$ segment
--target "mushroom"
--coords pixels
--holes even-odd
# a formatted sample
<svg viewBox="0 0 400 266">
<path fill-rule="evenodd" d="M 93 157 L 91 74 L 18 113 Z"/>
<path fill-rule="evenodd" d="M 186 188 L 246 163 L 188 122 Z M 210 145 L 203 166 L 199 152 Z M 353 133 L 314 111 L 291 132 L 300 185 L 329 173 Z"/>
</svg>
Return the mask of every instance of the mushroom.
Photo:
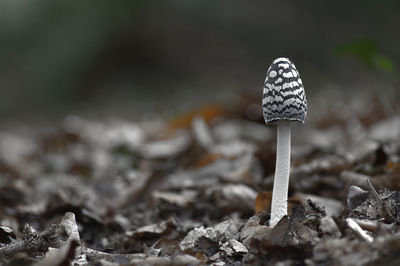
<svg viewBox="0 0 400 266">
<path fill-rule="evenodd" d="M 266 124 L 277 124 L 277 145 L 276 164 L 272 197 L 270 226 L 274 227 L 283 216 L 287 215 L 287 206 L 290 166 L 291 138 L 291 122 L 297 122 L 304 123 L 307 111 L 307 104 L 306 97 L 301 78 L 293 62 L 287 58 L 276 58 L 268 69 L 264 85 L 262 102 L 263 114 Z"/>
</svg>

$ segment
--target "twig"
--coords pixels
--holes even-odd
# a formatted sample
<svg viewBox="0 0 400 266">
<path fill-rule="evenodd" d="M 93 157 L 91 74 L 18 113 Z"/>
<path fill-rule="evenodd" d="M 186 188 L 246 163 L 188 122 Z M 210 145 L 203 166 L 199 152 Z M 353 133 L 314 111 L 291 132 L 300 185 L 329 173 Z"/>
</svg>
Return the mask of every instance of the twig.
<svg viewBox="0 0 400 266">
<path fill-rule="evenodd" d="M 26 247 L 25 246 L 25 242 L 23 241 L 18 241 L 11 244 L 1 247 L 0 248 L 0 258 L 2 258 L 9 257 L 10 255 L 25 251 Z"/>
<path fill-rule="evenodd" d="M 99 261 L 102 259 L 111 260 L 118 256 L 120 256 L 124 257 L 128 260 L 130 261 L 136 259 L 144 259 L 145 255 L 141 253 L 124 254 L 120 254 L 108 253 L 96 250 L 86 247 L 81 246 L 81 253 L 86 254 L 88 260 L 91 261 Z"/>
<path fill-rule="evenodd" d="M 393 225 L 380 223 L 377 221 L 361 220 L 353 218 L 353 220 L 363 229 L 372 232 L 377 232 L 379 228 L 382 228 L 387 230 L 391 228 L 392 226 Z"/>
<path fill-rule="evenodd" d="M 354 232 L 355 232 L 358 237 L 368 242 L 373 242 L 373 238 L 364 231 L 358 224 L 358 223 L 351 218 L 347 218 L 346 221 L 347 224 L 350 229 Z"/>
<path fill-rule="evenodd" d="M 57 225 L 52 225 L 40 234 L 28 224 L 25 224 L 23 231 L 23 239 L 12 243 L 7 245 L 0 248 L 0 258 L 4 258 L 9 257 L 19 252 L 36 253 L 34 252 L 45 253 L 49 247 L 59 247 L 60 244 L 57 233 L 58 227 Z"/>
<path fill-rule="evenodd" d="M 382 209 L 384 213 L 385 219 L 389 221 L 391 223 L 397 220 L 396 219 L 392 214 L 391 211 L 385 202 L 383 202 L 383 201 L 373 186 L 368 177 L 366 180 L 369 187 L 373 195 L 378 203 Z"/>
<path fill-rule="evenodd" d="M 325 207 L 322 207 L 318 205 L 318 204 L 314 202 L 311 199 L 307 199 L 307 202 L 310 207 L 315 211 L 319 213 L 323 216 L 326 216 Z"/>
</svg>

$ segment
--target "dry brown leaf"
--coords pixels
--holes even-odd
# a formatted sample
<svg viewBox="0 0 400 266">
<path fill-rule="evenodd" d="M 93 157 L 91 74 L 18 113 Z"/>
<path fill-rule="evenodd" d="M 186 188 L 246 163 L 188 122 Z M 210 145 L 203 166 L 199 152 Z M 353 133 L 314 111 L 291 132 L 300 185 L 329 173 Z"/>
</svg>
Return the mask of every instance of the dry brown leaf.
<svg viewBox="0 0 400 266">
<path fill-rule="evenodd" d="M 263 191 L 258 194 L 255 200 L 255 213 L 257 214 L 263 211 L 267 212 L 265 213 L 270 213 L 271 209 L 272 193 L 272 191 Z M 298 197 L 290 197 L 288 200 L 288 212 L 290 216 L 292 213 L 292 209 L 297 205 L 301 205 L 300 200 Z"/>
<path fill-rule="evenodd" d="M 169 135 L 178 130 L 181 129 L 190 127 L 193 119 L 196 117 L 203 117 L 206 123 L 209 124 L 213 119 L 226 113 L 226 109 L 223 107 L 219 105 L 209 105 L 201 108 L 190 111 L 174 118 L 170 121 L 167 127 L 165 134 Z"/>
<path fill-rule="evenodd" d="M 200 157 L 200 158 L 194 167 L 195 168 L 201 168 L 209 164 L 214 162 L 222 157 L 222 154 L 220 153 L 208 153 Z"/>
<path fill-rule="evenodd" d="M 261 212 L 262 211 L 266 211 L 264 212 L 270 213 L 271 209 L 271 203 L 272 195 L 272 191 L 263 191 L 265 192 L 260 192 L 257 196 L 255 200 L 255 213 L 257 214 Z"/>
</svg>

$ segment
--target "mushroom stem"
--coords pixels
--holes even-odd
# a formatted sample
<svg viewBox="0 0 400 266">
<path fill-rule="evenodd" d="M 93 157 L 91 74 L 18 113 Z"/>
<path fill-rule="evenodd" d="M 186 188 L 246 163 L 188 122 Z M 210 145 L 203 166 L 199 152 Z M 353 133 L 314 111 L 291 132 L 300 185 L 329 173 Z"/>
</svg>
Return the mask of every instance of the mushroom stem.
<svg viewBox="0 0 400 266">
<path fill-rule="evenodd" d="M 275 174 L 273 187 L 272 200 L 271 213 L 270 226 L 273 227 L 276 225 L 283 216 L 287 215 L 288 186 L 289 186 L 290 161 L 291 143 L 291 122 L 289 121 L 282 120 L 277 122 L 277 142 L 276 165 Z"/>
</svg>

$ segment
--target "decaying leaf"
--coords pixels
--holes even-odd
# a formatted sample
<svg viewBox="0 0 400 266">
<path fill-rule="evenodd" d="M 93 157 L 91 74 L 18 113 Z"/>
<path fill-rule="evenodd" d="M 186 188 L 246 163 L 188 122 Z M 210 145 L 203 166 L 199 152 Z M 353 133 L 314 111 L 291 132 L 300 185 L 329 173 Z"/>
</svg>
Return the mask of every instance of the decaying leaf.
<svg viewBox="0 0 400 266">
<path fill-rule="evenodd" d="M 204 226 L 198 227 L 200 228 L 195 228 L 189 232 L 183 240 L 179 244 L 181 249 L 184 250 L 194 247 L 201 238 L 204 237 L 209 239 L 213 241 L 226 241 L 230 239 L 237 238 L 238 233 L 240 228 L 243 224 L 241 222 L 235 219 L 231 219 L 220 223 L 212 227 L 204 228 Z"/>
</svg>

